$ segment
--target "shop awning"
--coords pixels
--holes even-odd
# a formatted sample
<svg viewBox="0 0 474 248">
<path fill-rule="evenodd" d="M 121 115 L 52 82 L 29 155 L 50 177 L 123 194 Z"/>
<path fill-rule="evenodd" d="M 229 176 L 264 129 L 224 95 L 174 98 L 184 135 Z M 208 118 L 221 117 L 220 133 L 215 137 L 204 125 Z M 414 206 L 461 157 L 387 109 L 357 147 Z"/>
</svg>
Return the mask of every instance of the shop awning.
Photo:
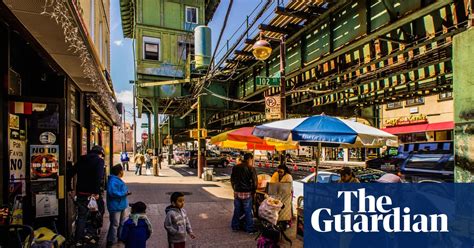
<svg viewBox="0 0 474 248">
<path fill-rule="evenodd" d="M 429 131 L 434 131 L 449 130 L 454 128 L 454 122 L 450 121 L 448 122 L 443 122 L 427 124 L 423 124 L 407 125 L 402 126 L 390 127 L 382 129 L 384 131 L 393 134 L 419 133 Z"/>
<path fill-rule="evenodd" d="M 428 124 L 427 130 L 425 131 L 436 131 L 449 130 L 454 129 L 454 123 L 453 121 L 449 121 L 447 122 L 443 122 Z"/>
</svg>

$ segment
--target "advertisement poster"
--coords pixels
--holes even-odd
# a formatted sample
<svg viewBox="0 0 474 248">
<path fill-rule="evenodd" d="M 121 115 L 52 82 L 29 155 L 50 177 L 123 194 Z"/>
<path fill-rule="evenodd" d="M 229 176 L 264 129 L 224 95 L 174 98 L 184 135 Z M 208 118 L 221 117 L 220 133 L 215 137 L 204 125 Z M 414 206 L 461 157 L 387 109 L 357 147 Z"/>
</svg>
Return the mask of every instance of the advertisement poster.
<svg viewBox="0 0 474 248">
<path fill-rule="evenodd" d="M 31 175 L 31 179 L 49 178 L 57 176 L 59 165 L 58 157 L 59 158 L 59 145 L 31 145 L 30 147 Z"/>
<path fill-rule="evenodd" d="M 26 183 L 25 179 L 26 171 L 25 167 L 26 165 L 25 161 L 26 159 L 25 149 L 26 147 L 25 141 L 10 139 L 9 142 L 10 155 L 9 156 L 9 169 L 10 187 L 9 191 L 12 196 L 19 195 L 25 195 L 26 189 Z"/>
<path fill-rule="evenodd" d="M 25 161 L 26 157 L 25 150 L 25 141 L 10 139 L 9 143 L 10 155 L 9 157 L 10 161 L 9 160 L 10 166 L 10 178 L 13 179 L 17 180 L 21 179 L 25 179 L 26 172 L 25 167 Z"/>
<path fill-rule="evenodd" d="M 58 214 L 58 200 L 54 192 L 51 192 L 51 194 L 47 193 L 37 194 L 35 195 L 36 211 L 36 217 L 40 217 L 57 216 Z"/>
</svg>

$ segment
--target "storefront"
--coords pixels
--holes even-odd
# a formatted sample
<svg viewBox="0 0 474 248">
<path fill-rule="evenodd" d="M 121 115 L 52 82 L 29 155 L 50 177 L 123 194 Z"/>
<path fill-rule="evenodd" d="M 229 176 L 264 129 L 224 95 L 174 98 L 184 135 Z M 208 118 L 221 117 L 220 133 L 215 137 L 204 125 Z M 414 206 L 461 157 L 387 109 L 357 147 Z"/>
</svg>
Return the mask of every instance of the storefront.
<svg viewBox="0 0 474 248">
<path fill-rule="evenodd" d="M 386 121 L 386 126 L 383 130 L 394 135 L 398 136 L 400 143 L 418 142 L 435 141 L 441 141 L 452 140 L 453 136 L 454 122 L 452 121 L 432 123 L 428 123 L 428 118 L 422 114 L 412 115 L 406 117 L 402 117 Z"/>
<path fill-rule="evenodd" d="M 68 60 L 70 68 L 78 68 L 73 77 L 65 69 L 67 65 L 61 65 L 31 33 L 1 1 L 0 3 L 0 66 L 0 77 L 2 81 L 0 93 L 0 164 L 5 165 L 0 167 L 0 206 L 7 206 L 13 214 L 14 223 L 23 223 L 36 228 L 42 226 L 51 227 L 54 223 L 60 232 L 66 236 L 70 233 L 74 206 L 66 192 L 72 188 L 68 181 L 68 169 L 95 144 L 102 145 L 106 153 L 106 164 L 111 165 L 112 138 L 111 127 L 118 122 L 117 113 L 109 110 L 91 85 L 86 78 L 77 76 L 82 72 L 80 61 Z M 62 35 L 55 23 L 50 23 L 52 32 Z M 67 46 L 58 44 L 56 52 L 62 48 L 67 49 L 63 53 L 68 53 Z M 103 99 L 113 100 L 113 94 Z"/>
</svg>

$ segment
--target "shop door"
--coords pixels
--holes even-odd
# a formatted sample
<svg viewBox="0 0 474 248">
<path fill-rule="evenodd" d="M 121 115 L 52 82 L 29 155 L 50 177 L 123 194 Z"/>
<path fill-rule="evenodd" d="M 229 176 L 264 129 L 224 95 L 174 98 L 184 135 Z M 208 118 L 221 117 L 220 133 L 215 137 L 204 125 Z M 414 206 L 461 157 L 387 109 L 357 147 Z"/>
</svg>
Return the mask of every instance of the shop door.
<svg viewBox="0 0 474 248">
<path fill-rule="evenodd" d="M 9 114 L 8 136 L 9 156 L 9 202 L 14 208 L 14 220 L 28 224 L 38 224 L 44 222 L 48 222 L 61 214 L 61 201 L 64 197 L 64 181 L 65 155 L 64 151 L 65 143 L 65 119 L 64 104 L 59 101 L 36 99 L 17 98 L 8 102 Z"/>
</svg>

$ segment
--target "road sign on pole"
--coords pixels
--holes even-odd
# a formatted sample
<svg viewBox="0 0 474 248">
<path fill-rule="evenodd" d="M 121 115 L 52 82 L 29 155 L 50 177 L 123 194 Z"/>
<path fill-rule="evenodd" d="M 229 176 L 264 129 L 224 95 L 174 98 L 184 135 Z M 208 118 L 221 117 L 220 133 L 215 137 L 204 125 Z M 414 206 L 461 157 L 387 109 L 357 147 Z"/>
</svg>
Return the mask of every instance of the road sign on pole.
<svg viewBox="0 0 474 248">
<path fill-rule="evenodd" d="M 148 126 L 149 128 L 148 123 L 142 123 L 141 126 L 141 128 L 148 128 Z"/>
<path fill-rule="evenodd" d="M 146 133 L 142 133 L 142 136 L 141 136 L 143 140 L 147 140 L 148 138 L 148 134 Z"/>
<path fill-rule="evenodd" d="M 265 97 L 265 107 L 266 119 L 269 120 L 277 119 L 281 119 L 281 100 L 280 96 L 267 96 L 269 97 Z"/>
<path fill-rule="evenodd" d="M 278 77 L 267 77 L 257 76 L 256 79 L 256 85 L 258 86 L 262 86 L 279 87 L 280 85 L 280 78 Z"/>
</svg>

